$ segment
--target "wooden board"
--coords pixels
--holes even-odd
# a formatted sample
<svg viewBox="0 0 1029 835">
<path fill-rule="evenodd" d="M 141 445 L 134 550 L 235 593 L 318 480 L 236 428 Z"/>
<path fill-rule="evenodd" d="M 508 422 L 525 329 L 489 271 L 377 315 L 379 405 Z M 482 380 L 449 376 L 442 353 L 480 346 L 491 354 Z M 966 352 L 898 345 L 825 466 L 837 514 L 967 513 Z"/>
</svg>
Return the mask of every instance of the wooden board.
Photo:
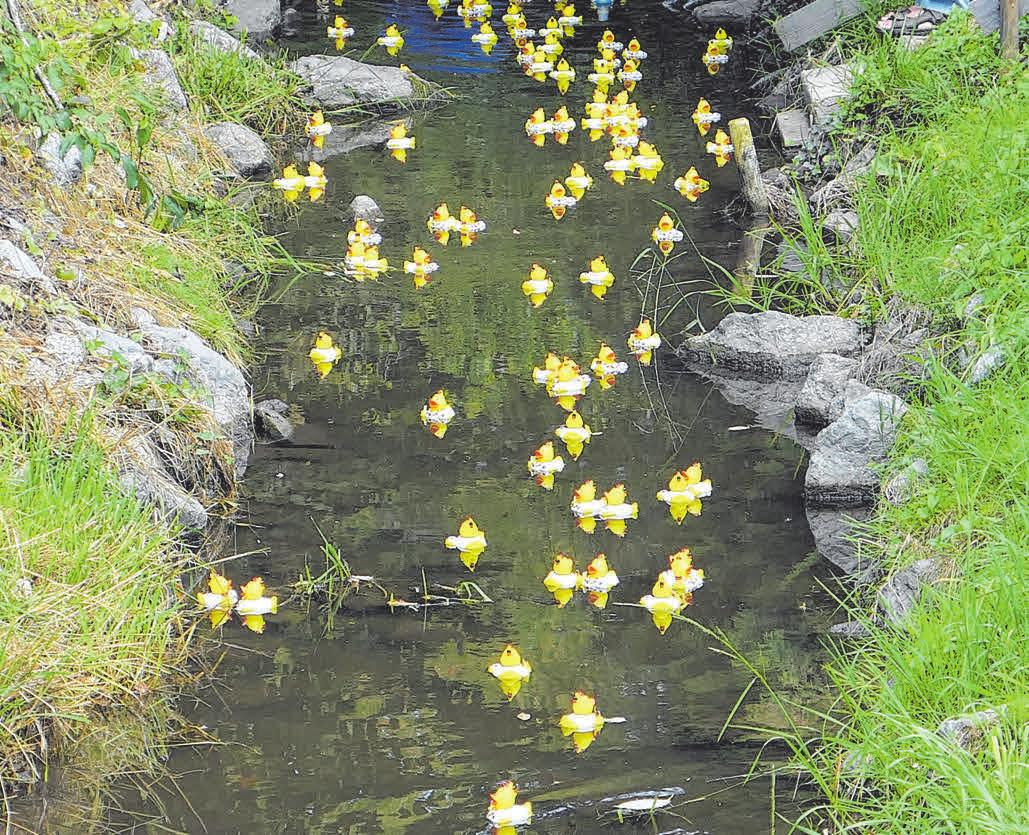
<svg viewBox="0 0 1029 835">
<path fill-rule="evenodd" d="M 815 1 L 776 21 L 772 26 L 788 51 L 793 51 L 830 31 L 845 22 L 861 14 L 866 8 L 866 0 L 815 0 Z"/>
<path fill-rule="evenodd" d="M 861 14 L 866 9 L 866 0 L 817 0 L 776 21 L 772 26 L 788 51 L 793 51 L 818 38 L 845 22 Z M 988 34 L 1000 28 L 1000 0 L 972 0 L 971 12 L 982 30 Z M 1029 14 L 1029 0 L 1019 0 L 1019 17 Z M 897 9 L 904 8 L 903 0 L 898 0 Z"/>
</svg>

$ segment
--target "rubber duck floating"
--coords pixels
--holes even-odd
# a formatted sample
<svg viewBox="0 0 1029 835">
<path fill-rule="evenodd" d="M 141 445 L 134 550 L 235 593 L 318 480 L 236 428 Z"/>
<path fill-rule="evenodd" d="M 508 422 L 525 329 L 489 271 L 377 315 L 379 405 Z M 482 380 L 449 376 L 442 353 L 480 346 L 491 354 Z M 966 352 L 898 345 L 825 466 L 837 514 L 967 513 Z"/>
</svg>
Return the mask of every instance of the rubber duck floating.
<svg viewBox="0 0 1029 835">
<path fill-rule="evenodd" d="M 614 351 L 607 344 L 602 343 L 595 358 L 591 361 L 590 368 L 596 376 L 601 390 L 607 390 L 614 386 L 618 375 L 624 374 L 628 369 L 628 363 L 618 361 Z"/>
<path fill-rule="evenodd" d="M 608 290 L 613 284 L 615 279 L 608 266 L 604 257 L 600 255 L 591 260 L 586 271 L 580 273 L 579 280 L 582 284 L 589 285 L 591 293 L 598 299 L 603 300 Z"/>
<path fill-rule="evenodd" d="M 522 283 L 521 288 L 524 295 L 528 297 L 533 308 L 539 308 L 546 300 L 554 288 L 554 284 L 546 269 L 537 263 L 533 263 L 530 268 L 528 278 Z"/>
<path fill-rule="evenodd" d="M 376 246 L 382 242 L 381 235 L 377 233 L 370 223 L 365 220 L 359 219 L 355 221 L 354 228 L 348 232 L 347 238 L 348 244 L 360 243 L 366 246 Z"/>
<path fill-rule="evenodd" d="M 526 120 L 524 124 L 525 133 L 536 147 L 544 147 L 547 134 L 553 134 L 553 124 L 547 117 L 542 107 L 535 110 Z"/>
<path fill-rule="evenodd" d="M 572 514 L 575 518 L 577 527 L 587 533 L 594 533 L 596 526 L 596 521 L 606 504 L 605 498 L 596 498 L 596 486 L 594 480 L 587 480 L 574 490 L 570 507 Z"/>
<path fill-rule="evenodd" d="M 728 63 L 729 57 L 725 49 L 709 42 L 707 49 L 701 59 L 705 65 L 709 74 L 713 76 L 717 74 L 722 66 Z"/>
<path fill-rule="evenodd" d="M 634 37 L 628 41 L 622 53 L 622 57 L 627 60 L 631 60 L 640 63 L 648 57 L 648 53 L 642 49 L 641 45 L 638 39 Z"/>
<path fill-rule="evenodd" d="M 614 147 L 609 152 L 609 158 L 604 164 L 604 168 L 609 174 L 612 180 L 619 185 L 624 185 L 628 174 L 634 171 L 634 166 L 632 150 L 626 147 Z"/>
<path fill-rule="evenodd" d="M 263 578 L 257 577 L 251 580 L 240 589 L 240 598 L 236 604 L 235 611 L 241 618 L 245 626 L 252 631 L 259 634 L 263 633 L 265 626 L 264 616 L 268 614 L 276 614 L 278 610 L 278 600 L 276 596 L 267 596 Z"/>
<path fill-rule="evenodd" d="M 692 114 L 692 120 L 695 124 L 701 136 L 705 136 L 709 131 L 712 125 L 721 121 L 721 114 L 711 110 L 711 105 L 705 98 L 701 98 Z"/>
<path fill-rule="evenodd" d="M 707 142 L 706 147 L 707 153 L 714 155 L 717 166 L 722 167 L 732 159 L 734 148 L 729 137 L 723 130 L 719 129 L 716 133 L 714 141 Z"/>
<path fill-rule="evenodd" d="M 602 53 L 606 50 L 610 50 L 616 53 L 620 53 L 624 49 L 623 44 L 617 41 L 613 32 L 609 29 L 604 31 L 600 39 L 597 44 L 597 50 Z"/>
<path fill-rule="evenodd" d="M 534 451 L 527 463 L 528 472 L 535 480 L 537 485 L 548 491 L 554 488 L 555 474 L 563 471 L 565 462 L 561 456 L 555 454 L 553 442 L 548 441 Z"/>
<path fill-rule="evenodd" d="M 643 596 L 639 602 L 651 615 L 654 623 L 661 634 L 665 633 L 675 616 L 683 609 L 687 602 L 675 592 L 672 586 L 660 575 L 652 588 L 651 594 Z"/>
<path fill-rule="evenodd" d="M 444 11 L 449 5 L 450 0 L 427 0 L 427 6 L 433 14 L 435 19 L 438 20 L 442 17 Z"/>
<path fill-rule="evenodd" d="M 552 116 L 550 122 L 552 127 L 552 131 L 555 141 L 562 145 L 567 144 L 570 133 L 575 130 L 576 126 L 575 120 L 569 116 L 566 106 L 562 105 Z"/>
<path fill-rule="evenodd" d="M 619 537 L 624 537 L 626 532 L 626 520 L 638 518 L 638 502 L 627 502 L 627 492 L 624 484 L 616 484 L 603 495 L 604 504 L 598 515 L 610 532 Z"/>
<path fill-rule="evenodd" d="M 564 425 L 555 428 L 555 435 L 563 442 L 570 457 L 574 460 L 578 460 L 584 449 L 584 445 L 589 443 L 593 435 L 599 433 L 593 433 L 580 414 L 576 411 L 572 411 L 567 415 Z"/>
<path fill-rule="evenodd" d="M 684 237 L 684 233 L 680 229 L 676 228 L 675 223 L 668 213 L 664 213 L 652 231 L 651 236 L 653 241 L 657 244 L 660 251 L 666 256 L 670 254 L 674 248 L 675 243 L 682 241 Z"/>
<path fill-rule="evenodd" d="M 497 681 L 502 691 L 509 701 L 518 693 L 523 684 L 529 680 L 532 672 L 532 666 L 528 661 L 523 659 L 518 650 L 512 644 L 508 644 L 502 652 L 498 660 L 490 665 L 487 670 Z"/>
<path fill-rule="evenodd" d="M 566 94 L 571 84 L 576 78 L 575 70 L 569 64 L 566 59 L 561 58 L 553 69 L 548 74 L 551 79 L 556 81 L 559 93 L 563 95 Z"/>
<path fill-rule="evenodd" d="M 544 200 L 545 204 L 550 211 L 555 220 L 560 220 L 565 216 L 569 208 L 573 208 L 577 205 L 578 201 L 576 197 L 568 193 L 564 183 L 558 180 L 554 180 L 550 190 Z"/>
<path fill-rule="evenodd" d="M 597 608 L 604 608 L 607 604 L 609 592 L 620 582 L 616 573 L 609 565 L 605 554 L 600 553 L 590 562 L 582 576 L 581 588 L 587 593 L 590 604 Z"/>
<path fill-rule="evenodd" d="M 696 462 L 686 469 L 676 472 L 669 481 L 668 488 L 657 493 L 656 498 L 668 505 L 673 519 L 681 525 L 687 514 L 698 516 L 702 513 L 702 499 L 711 495 L 712 487 L 710 479 L 702 479 L 702 468 L 700 462 Z"/>
<path fill-rule="evenodd" d="M 634 168 L 637 172 L 639 177 L 645 181 L 653 183 L 664 166 L 664 162 L 654 146 L 647 142 L 641 141 L 638 146 L 638 151 L 631 159 Z"/>
<path fill-rule="evenodd" d="M 345 49 L 346 41 L 354 35 L 354 30 L 348 23 L 344 17 L 337 15 L 334 19 L 333 24 L 326 28 L 328 37 L 334 39 L 336 49 L 339 51 Z"/>
<path fill-rule="evenodd" d="M 545 52 L 544 52 L 537 47 L 532 56 L 532 61 L 525 66 L 525 73 L 541 83 L 546 81 L 550 72 L 554 69 L 554 65 Z"/>
<path fill-rule="evenodd" d="M 272 187 L 283 192 L 284 199 L 288 202 L 295 202 L 306 188 L 311 202 L 317 201 L 324 193 L 327 182 L 323 168 L 312 160 L 308 165 L 308 172 L 306 176 L 300 175 L 295 165 L 286 166 L 281 177 L 272 181 Z"/>
<path fill-rule="evenodd" d="M 581 581 L 581 576 L 576 570 L 572 558 L 560 552 L 555 557 L 550 571 L 543 580 L 544 586 L 554 597 L 559 608 L 563 608 L 571 599 L 576 589 L 580 587 Z"/>
<path fill-rule="evenodd" d="M 423 289 L 431 280 L 431 276 L 439 269 L 439 264 L 431 260 L 429 253 L 420 247 L 414 246 L 411 260 L 404 260 L 404 271 L 412 276 L 416 289 Z"/>
<path fill-rule="evenodd" d="M 464 22 L 465 28 L 470 28 L 473 22 L 481 23 L 487 21 L 492 14 L 492 6 L 487 3 L 476 3 L 471 0 L 463 0 L 462 4 L 457 8 L 457 14 Z"/>
<path fill-rule="evenodd" d="M 386 29 L 384 34 L 377 39 L 377 45 L 384 47 L 389 55 L 394 57 L 397 56 L 405 44 L 405 40 L 396 24 L 390 24 Z"/>
<path fill-rule="evenodd" d="M 349 245 L 344 261 L 345 271 L 358 282 L 377 279 L 379 275 L 389 269 L 388 260 L 380 256 L 377 246 L 367 246 L 358 241 Z"/>
<path fill-rule="evenodd" d="M 684 198 L 691 202 L 696 202 L 700 195 L 709 189 L 710 183 L 700 176 L 695 167 L 691 166 L 683 175 L 675 180 L 674 187 Z"/>
<path fill-rule="evenodd" d="M 407 150 L 413 150 L 416 146 L 416 137 L 408 136 L 407 127 L 402 123 L 393 126 L 390 130 L 390 134 L 389 138 L 386 142 L 386 147 L 390 152 L 393 158 L 402 163 L 406 163 L 407 155 Z"/>
<path fill-rule="evenodd" d="M 539 385 L 547 386 L 556 376 L 557 372 L 561 365 L 562 359 L 552 352 L 548 352 L 545 358 L 543 367 L 534 367 L 533 372 L 533 382 Z"/>
<path fill-rule="evenodd" d="M 660 335 L 653 331 L 649 318 L 644 318 L 628 337 L 627 344 L 629 350 L 644 367 L 651 364 L 653 353 L 663 343 Z"/>
<path fill-rule="evenodd" d="M 444 542 L 446 548 L 458 551 L 461 560 L 470 571 L 474 571 L 477 562 L 487 545 L 484 531 L 479 529 L 472 517 L 468 517 L 462 521 L 457 536 L 447 536 Z"/>
<path fill-rule="evenodd" d="M 564 179 L 564 183 L 568 190 L 577 200 L 581 200 L 587 190 L 592 189 L 593 179 L 586 171 L 581 162 L 576 162 L 572 164 L 569 175 Z"/>
<path fill-rule="evenodd" d="M 565 49 L 561 41 L 561 35 L 556 31 L 550 31 L 545 34 L 543 42 L 537 49 L 547 55 L 552 61 L 561 55 Z"/>
<path fill-rule="evenodd" d="M 522 9 L 520 4 L 516 2 L 511 2 L 508 6 L 506 13 L 501 18 L 502 23 L 510 30 L 518 23 L 520 18 L 523 18 Z"/>
<path fill-rule="evenodd" d="M 694 568 L 692 554 L 688 548 L 684 548 L 669 556 L 669 568 L 659 575 L 673 591 L 685 600 L 692 600 L 692 593 L 702 587 L 704 583 L 704 573 L 702 569 Z"/>
<path fill-rule="evenodd" d="M 490 824 L 504 831 L 504 835 L 509 835 L 508 830 L 513 831 L 513 828 L 531 823 L 532 815 L 532 802 L 517 804 L 518 789 L 512 781 L 505 781 L 494 792 L 489 795 L 490 801 L 486 816 Z"/>
<path fill-rule="evenodd" d="M 451 233 L 459 232 L 461 224 L 459 219 L 450 214 L 447 203 L 443 202 L 432 212 L 427 221 L 427 226 L 437 242 L 445 246 L 448 244 Z"/>
<path fill-rule="evenodd" d="M 630 92 L 634 91 L 637 83 L 642 80 L 643 76 L 639 69 L 639 64 L 635 61 L 631 59 L 627 59 L 622 68 L 617 74 L 618 81 L 621 81 L 625 89 Z"/>
<path fill-rule="evenodd" d="M 331 133 L 332 127 L 331 123 L 325 121 L 322 111 L 320 109 L 308 117 L 306 132 L 314 147 L 319 149 L 323 147 L 325 142 L 325 138 Z"/>
<path fill-rule="evenodd" d="M 708 48 L 714 48 L 722 50 L 727 53 L 731 51 L 733 47 L 733 39 L 729 36 L 724 28 L 719 28 L 716 32 L 714 38 L 710 39 L 708 43 Z"/>
<path fill-rule="evenodd" d="M 498 37 L 494 31 L 488 20 L 481 23 L 479 32 L 471 36 L 471 41 L 479 45 L 481 50 L 484 54 L 489 55 L 498 41 Z"/>
<path fill-rule="evenodd" d="M 211 628 L 219 628 L 231 617 L 231 613 L 239 598 L 237 591 L 232 588 L 232 581 L 211 569 L 208 580 L 208 591 L 197 592 L 197 600 L 203 611 L 209 613 Z"/>
<path fill-rule="evenodd" d="M 581 691 L 577 691 L 572 697 L 571 706 L 571 711 L 560 718 L 559 725 L 564 736 L 571 736 L 575 753 L 580 755 L 593 743 L 603 728 L 606 720 L 597 709 L 595 698 Z"/>
<path fill-rule="evenodd" d="M 447 400 L 444 390 L 440 389 L 428 398 L 427 402 L 423 406 L 420 413 L 420 418 L 424 426 L 436 437 L 442 439 L 445 435 L 449 425 L 456 417 L 456 413 L 452 406 Z"/>
<path fill-rule="evenodd" d="M 566 357 L 562 361 L 555 374 L 547 383 L 547 391 L 549 396 L 555 400 L 556 404 L 568 411 L 572 411 L 578 399 L 582 397 L 591 382 L 591 376 L 582 373 L 577 363 Z"/>
<path fill-rule="evenodd" d="M 574 36 L 575 28 L 581 25 L 583 21 L 582 16 L 575 13 L 575 8 L 573 4 L 569 3 L 559 10 L 560 15 L 557 20 L 557 24 L 562 28 L 564 36 L 570 38 Z"/>
<path fill-rule="evenodd" d="M 343 351 L 338 347 L 333 345 L 332 337 L 327 332 L 319 332 L 309 353 L 309 357 L 313 363 L 320 378 L 324 379 L 341 357 Z"/>
<path fill-rule="evenodd" d="M 459 210 L 457 230 L 459 232 L 461 245 L 463 248 L 469 246 L 476 241 L 479 233 L 485 231 L 486 227 L 486 223 L 478 219 L 476 213 L 471 209 L 461 205 Z"/>
</svg>

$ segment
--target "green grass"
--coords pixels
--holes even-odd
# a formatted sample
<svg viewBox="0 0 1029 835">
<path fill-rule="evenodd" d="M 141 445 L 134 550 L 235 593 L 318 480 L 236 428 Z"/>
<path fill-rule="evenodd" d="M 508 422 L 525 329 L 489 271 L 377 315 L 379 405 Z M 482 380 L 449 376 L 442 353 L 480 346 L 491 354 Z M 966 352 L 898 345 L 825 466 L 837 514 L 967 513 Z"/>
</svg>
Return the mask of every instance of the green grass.
<svg viewBox="0 0 1029 835">
<path fill-rule="evenodd" d="M 919 456 L 927 461 L 930 473 L 901 507 L 882 506 L 867 527 L 873 550 L 889 574 L 921 558 L 934 557 L 948 567 L 948 578 L 925 595 L 902 631 L 874 626 L 872 597 L 859 593 L 843 602 L 849 616 L 869 624 L 871 638 L 831 648 L 828 668 L 837 701 L 829 713 L 807 712 L 804 726 L 788 737 L 801 765 L 815 778 L 827 798 L 797 825 L 803 831 L 1000 833 L 1029 832 L 1029 703 L 1025 589 L 1029 587 L 1029 504 L 1025 489 L 1029 467 L 1024 429 L 1029 407 L 1026 354 L 1029 316 L 1029 215 L 1025 210 L 1029 197 L 1029 79 L 1020 67 L 999 61 L 996 37 L 975 33 L 964 15 L 952 15 L 923 48 L 910 53 L 871 33 L 868 20 L 850 30 L 848 48 L 863 64 L 843 134 L 877 136 L 876 177 L 866 178 L 855 196 L 861 223 L 856 249 L 835 265 L 863 286 L 869 318 L 892 298 L 923 305 L 953 325 L 917 401 L 912 403 L 892 455 L 891 470 Z M 935 733 L 941 720 L 988 707 L 1005 708 L 1005 717 L 975 752 L 964 752 Z M 954 347 L 961 345 L 974 356 L 995 343 L 1003 348 L 1007 363 L 979 386 L 972 388 Z M 819 259 L 824 257 L 817 223 L 806 219 L 796 233 Z M 796 300 L 806 311 L 826 309 L 814 275 L 801 280 L 809 295 Z M 975 291 L 985 299 L 974 320 L 961 329 L 957 317 Z M 764 302 L 774 303 L 783 287 L 766 292 Z M 804 716 L 803 706 L 783 707 Z"/>
<path fill-rule="evenodd" d="M 180 26 L 179 31 L 171 43 L 170 52 L 181 83 L 193 107 L 201 118 L 208 122 L 229 121 L 245 124 L 264 136 L 298 134 L 306 123 L 306 109 L 296 93 L 302 84 L 301 79 L 287 69 L 285 57 L 256 60 L 237 54 L 218 51 L 190 33 L 186 26 Z"/>
<path fill-rule="evenodd" d="M 168 671 L 183 659 L 181 612 L 171 591 L 183 564 L 169 528 L 154 523 L 146 509 L 124 494 L 101 449 L 89 439 L 89 417 L 66 426 L 53 426 L 8 401 L 0 414 L 0 779 L 8 782 L 16 772 L 42 777 L 48 758 L 61 754 L 69 742 L 89 736 L 95 716 L 123 706 L 143 715 L 152 709 L 149 694 L 162 691 Z"/>
</svg>

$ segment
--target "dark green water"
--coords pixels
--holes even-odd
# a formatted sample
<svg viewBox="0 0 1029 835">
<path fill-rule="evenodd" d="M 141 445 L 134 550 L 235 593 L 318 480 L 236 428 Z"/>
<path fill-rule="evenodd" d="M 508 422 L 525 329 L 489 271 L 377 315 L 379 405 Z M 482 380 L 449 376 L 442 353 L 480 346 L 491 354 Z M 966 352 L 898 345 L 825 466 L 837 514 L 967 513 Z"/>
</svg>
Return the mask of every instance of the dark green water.
<svg viewBox="0 0 1029 835">
<path fill-rule="evenodd" d="M 566 148 L 530 146 L 521 126 L 535 106 L 557 109 L 558 93 L 517 73 L 497 5 L 494 17 L 501 41 L 490 59 L 472 50 L 453 11 L 435 25 L 423 3 L 346 3 L 358 53 L 395 13 L 410 30 L 402 61 L 458 92 L 460 101 L 413 120 L 418 147 L 401 166 L 375 146 L 327 161 L 327 199 L 302 206 L 284 241 L 297 256 L 343 258 L 352 195 L 369 193 L 384 209 L 382 252 L 398 267 L 415 244 L 427 247 L 442 268 L 423 292 L 400 272 L 364 285 L 317 273 L 287 287 L 261 313 L 263 362 L 253 371 L 256 394 L 285 399 L 304 415 L 293 445 L 259 447 L 247 475 L 237 549 L 264 549 L 229 568 L 235 578 L 260 574 L 282 595 L 309 561 L 320 566 L 319 526 L 359 574 L 373 575 L 400 597 L 414 598 L 424 570 L 431 583 L 453 585 L 471 576 L 441 541 L 472 513 L 490 541 L 473 578 L 495 603 L 390 613 L 373 592 L 350 600 L 326 638 L 322 613 L 293 604 L 273 618 L 260 638 L 228 626 L 219 683 L 183 709 L 225 744 L 172 754 L 178 789 L 162 795 L 161 826 L 184 832 L 483 832 L 489 790 L 513 778 L 538 811 L 530 832 L 595 832 L 612 823 L 604 797 L 675 787 L 678 815 L 621 827 L 625 832 L 768 832 L 771 794 L 765 779 L 737 786 L 759 748 L 744 732 L 718 733 L 750 676 L 713 651 L 714 641 L 682 622 L 660 635 L 643 610 L 612 605 L 595 611 L 581 597 L 558 609 L 541 584 L 556 551 L 572 553 L 581 568 L 601 549 L 622 578 L 611 602 L 636 602 L 650 587 L 669 554 L 687 545 L 708 577 L 686 614 L 723 631 L 794 698 L 817 693 L 818 634 L 824 623 L 801 499 L 803 454 L 790 441 L 747 426 L 751 417 L 697 378 L 677 371 L 669 349 L 697 314 L 710 326 L 719 313 L 669 290 L 656 302 L 666 346 L 647 370 L 627 356 L 624 337 L 639 320 L 644 288 L 634 284 L 629 268 L 661 213 L 655 199 L 676 205 L 697 250 L 684 241 L 671 271 L 676 282 L 710 278 L 702 256 L 731 268 L 742 233 L 723 212 L 739 189 L 735 167 L 716 169 L 688 117 L 701 94 L 728 117 L 749 113 L 745 47 L 726 71 L 711 80 L 698 60 L 709 32 L 694 32 L 655 3 L 632 0 L 613 14 L 612 26 L 623 41 L 637 33 L 650 55 L 635 95 L 667 166 L 656 184 L 611 184 L 601 168 L 609 143 L 591 143 L 577 130 Z M 545 494 L 527 476 L 525 462 L 565 416 L 529 378 L 549 349 L 587 364 L 605 340 L 631 368 L 610 392 L 592 385 L 580 409 L 599 436 Z M 588 477 L 602 488 L 623 480 L 641 511 L 623 541 L 602 530 L 590 537 L 574 528 L 568 507 L 572 488 Z M 702 515 L 677 526 L 654 497 L 675 470 L 696 460 L 715 486 Z M 623 716 L 578 757 L 556 727 L 576 688 L 593 692 L 604 715 Z M 489 230 L 469 249 L 438 247 L 425 230 L 425 217 L 442 200 L 475 208 Z M 581 158 L 597 181 L 581 205 L 558 224 L 542 205 L 550 183 Z M 513 641 L 535 668 L 530 681 L 509 704 L 484 669 Z M 580 77 L 566 99 L 576 119 L 590 90 L 584 79 L 602 28 L 583 2 L 586 21 L 569 48 Z M 436 440 L 419 423 L 421 403 L 444 386 L 459 412 L 444 440 Z M 519 287 L 533 260 L 548 267 L 557 287 L 542 309 L 531 311 Z M 330 332 L 345 354 L 326 379 L 318 379 L 306 355 L 318 330 Z M 618 279 L 603 304 L 592 298 L 576 276 L 600 252 Z M 681 200 L 670 183 L 693 163 L 713 185 L 697 205 Z M 325 52 L 324 21 L 311 9 L 291 50 Z M 739 720 L 760 724 L 778 721 L 767 699 L 753 692 Z"/>
</svg>

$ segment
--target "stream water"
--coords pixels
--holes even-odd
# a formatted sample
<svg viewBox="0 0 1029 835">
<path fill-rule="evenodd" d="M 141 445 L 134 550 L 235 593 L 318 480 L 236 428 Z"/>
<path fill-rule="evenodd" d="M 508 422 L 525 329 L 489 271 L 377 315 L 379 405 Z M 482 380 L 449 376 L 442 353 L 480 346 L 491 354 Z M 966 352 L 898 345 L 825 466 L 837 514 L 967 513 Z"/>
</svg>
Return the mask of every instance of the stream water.
<svg viewBox="0 0 1029 835">
<path fill-rule="evenodd" d="M 325 201 L 301 205 L 283 240 L 296 256 L 340 259 L 346 248 L 347 204 L 357 192 L 373 196 L 383 209 L 383 254 L 398 266 L 417 243 L 442 265 L 433 282 L 420 292 L 402 272 L 363 285 L 316 273 L 277 288 L 260 315 L 262 357 L 253 374 L 256 395 L 286 399 L 304 419 L 292 444 L 258 447 L 247 474 L 236 548 L 261 552 L 229 566 L 232 577 L 261 576 L 282 595 L 309 564 L 323 568 L 320 530 L 360 575 L 372 575 L 399 598 L 416 599 L 423 580 L 448 587 L 472 578 L 493 602 L 390 612 L 375 589 L 350 598 L 326 635 L 324 611 L 292 603 L 270 619 L 262 637 L 228 625 L 218 684 L 183 706 L 189 720 L 209 729 L 222 744 L 173 752 L 177 788 L 163 795 L 157 831 L 283 833 L 484 832 L 489 790 L 512 778 L 537 810 L 529 832 L 594 832 L 614 822 L 609 797 L 674 788 L 677 814 L 622 826 L 623 832 L 767 832 L 771 791 L 766 779 L 739 785 L 762 741 L 742 731 L 719 732 L 751 675 L 714 650 L 715 641 L 683 622 L 660 634 L 644 610 L 614 604 L 639 601 L 673 552 L 687 545 L 708 579 L 685 614 L 725 635 L 794 697 L 817 693 L 818 635 L 825 621 L 802 504 L 803 452 L 786 438 L 749 426 L 751 414 L 727 403 L 704 380 L 676 369 L 670 350 L 696 316 L 709 327 L 720 313 L 670 288 L 660 301 L 629 272 L 662 211 L 654 199 L 675 205 L 690 239 L 677 246 L 667 283 L 712 280 L 702 257 L 731 268 L 742 234 L 723 211 L 739 190 L 735 166 L 716 169 L 689 117 L 701 94 L 727 117 L 749 114 L 745 43 L 716 78 L 699 61 L 708 37 L 656 3 L 633 0 L 615 8 L 609 25 L 623 41 L 635 33 L 649 53 L 635 94 L 667 166 L 656 184 L 613 184 L 600 168 L 609 147 L 575 130 L 567 147 L 530 145 L 522 122 L 540 104 L 551 114 L 562 97 L 518 72 L 497 4 L 493 18 L 501 40 L 490 57 L 482 55 L 450 8 L 438 24 L 422 2 L 346 2 L 358 53 L 393 19 L 409 30 L 401 61 L 455 91 L 455 102 L 412 119 L 418 146 L 401 166 L 376 145 L 327 159 Z M 549 350 L 589 363 L 605 340 L 631 368 L 609 392 L 591 386 L 579 409 L 599 436 L 569 464 L 550 494 L 527 477 L 526 460 L 566 416 L 530 378 Z M 580 568 L 602 550 L 622 579 L 606 609 L 591 608 L 581 594 L 560 609 L 541 584 L 556 551 L 572 554 Z M 625 538 L 576 531 L 568 508 L 572 489 L 588 477 L 602 489 L 623 481 L 641 510 Z M 677 525 L 654 497 L 674 471 L 696 460 L 715 486 L 700 515 Z M 577 688 L 594 694 L 604 715 L 626 717 L 578 755 L 556 725 Z M 439 247 L 426 232 L 425 218 L 440 201 L 473 207 L 489 228 L 471 248 Z M 575 159 L 585 162 L 596 183 L 579 206 L 557 223 L 544 208 L 543 196 Z M 585 22 L 565 51 L 581 76 L 565 98 L 576 120 L 591 89 L 584 79 L 603 28 L 584 2 Z M 639 322 L 644 293 L 667 341 L 653 366 L 643 369 L 625 351 L 626 334 Z M 510 703 L 485 670 L 510 641 L 534 664 L 533 676 Z M 472 576 L 442 541 L 471 513 L 490 542 Z M 443 386 L 459 413 L 443 440 L 431 436 L 418 420 L 422 403 Z M 325 15 L 310 7 L 287 48 L 302 53 L 330 51 Z M 531 310 L 519 287 L 533 260 L 548 267 L 557 287 L 541 309 Z M 321 380 L 306 357 L 315 334 L 323 329 L 344 349 L 341 362 Z M 601 252 L 617 279 L 603 303 L 593 298 L 576 277 Z M 713 185 L 695 205 L 672 190 L 673 179 L 694 164 Z M 770 701 L 754 690 L 737 718 L 742 723 L 776 723 Z M 543 3 L 527 6 L 531 26 L 542 22 Z"/>
</svg>

